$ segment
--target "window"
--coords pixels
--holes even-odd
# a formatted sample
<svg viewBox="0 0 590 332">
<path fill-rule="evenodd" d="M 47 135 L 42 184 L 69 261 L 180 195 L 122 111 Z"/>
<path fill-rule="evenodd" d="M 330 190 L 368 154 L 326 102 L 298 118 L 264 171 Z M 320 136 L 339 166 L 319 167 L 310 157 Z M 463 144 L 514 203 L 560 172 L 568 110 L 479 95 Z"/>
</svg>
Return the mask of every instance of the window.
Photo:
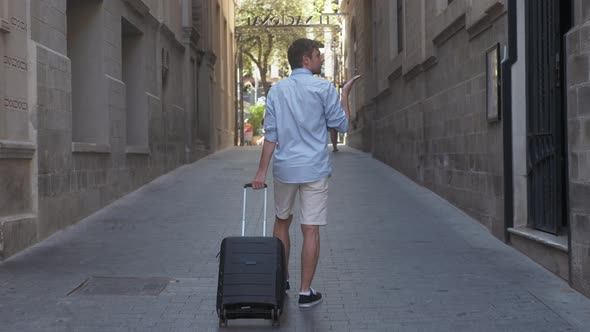
<svg viewBox="0 0 590 332">
<path fill-rule="evenodd" d="M 145 52 L 142 49 L 142 32 L 128 21 L 122 17 L 121 31 L 122 37 L 122 80 L 125 84 L 126 118 L 126 132 L 127 146 L 140 147 L 148 147 L 148 129 L 147 100 L 144 91 L 143 61 Z"/>
<path fill-rule="evenodd" d="M 397 43 L 398 53 L 402 53 L 404 46 L 404 41 L 403 37 L 404 33 L 403 26 L 403 0 L 398 0 L 397 3 Z"/>
<path fill-rule="evenodd" d="M 388 21 L 389 31 L 388 35 L 389 37 L 389 49 L 390 57 L 393 59 L 399 54 L 398 49 L 397 16 L 397 0 L 392 1 L 388 2 L 388 7 L 389 13 L 387 21 Z"/>
<path fill-rule="evenodd" d="M 222 25 L 222 34 L 220 37 L 220 41 L 219 45 L 220 45 L 219 53 L 223 64 L 220 66 L 221 86 L 222 90 L 225 90 L 227 70 L 227 67 L 229 67 L 229 63 L 227 62 L 228 30 L 227 22 L 225 19 Z"/>
<path fill-rule="evenodd" d="M 197 64 L 196 59 L 191 57 L 191 78 L 190 83 L 192 96 L 191 96 L 193 111 L 193 122 L 192 126 L 193 130 L 193 133 L 197 133 L 197 138 L 199 133 L 200 135 L 199 128 L 200 120 L 199 116 L 198 99 L 197 101 L 198 91 L 198 68 Z"/>
<path fill-rule="evenodd" d="M 88 1 L 68 0 L 66 9 L 67 21 L 67 51 L 71 64 L 72 108 L 72 139 L 74 143 L 89 143 L 94 145 L 109 146 L 109 118 L 107 110 L 106 93 L 103 70 L 103 44 L 99 41 L 103 41 L 102 1 L 92 0 Z"/>
</svg>

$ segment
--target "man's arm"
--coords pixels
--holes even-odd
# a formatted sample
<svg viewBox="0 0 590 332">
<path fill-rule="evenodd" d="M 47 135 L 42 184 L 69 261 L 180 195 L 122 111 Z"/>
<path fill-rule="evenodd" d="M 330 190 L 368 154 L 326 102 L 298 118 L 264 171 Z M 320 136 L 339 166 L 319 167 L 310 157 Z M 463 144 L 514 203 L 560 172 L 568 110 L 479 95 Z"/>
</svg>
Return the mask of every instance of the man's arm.
<svg viewBox="0 0 590 332">
<path fill-rule="evenodd" d="M 344 84 L 341 96 L 341 101 L 347 120 L 350 121 L 350 112 L 348 98 L 350 92 L 354 83 L 357 79 L 361 77 L 361 75 L 357 75 Z"/>
<path fill-rule="evenodd" d="M 258 170 L 252 182 L 252 188 L 256 190 L 264 188 L 264 184 L 266 179 L 267 172 L 270 162 L 273 153 L 276 146 L 276 142 L 272 142 L 265 140 L 263 144 L 262 152 Z"/>
<path fill-rule="evenodd" d="M 348 99 L 349 91 L 344 91 L 344 89 L 341 95 L 341 103 L 344 110 L 345 114 L 347 120 L 350 121 L 350 115 L 349 104 Z"/>
<path fill-rule="evenodd" d="M 338 95 L 337 90 L 333 87 L 329 87 L 325 102 L 326 108 L 325 110 L 326 114 L 326 125 L 330 128 L 334 128 L 338 131 L 343 133 L 348 130 L 350 123 L 350 109 L 348 101 L 348 98 L 354 82 L 361 76 L 357 75 L 343 85 L 341 95 Z"/>
<path fill-rule="evenodd" d="M 264 184 L 266 179 L 267 171 L 278 140 L 274 107 L 273 99 L 274 93 L 274 89 L 271 89 L 268 94 L 265 107 L 264 123 L 265 135 L 259 166 L 258 170 L 252 181 L 252 188 L 256 190 L 264 188 Z"/>
</svg>

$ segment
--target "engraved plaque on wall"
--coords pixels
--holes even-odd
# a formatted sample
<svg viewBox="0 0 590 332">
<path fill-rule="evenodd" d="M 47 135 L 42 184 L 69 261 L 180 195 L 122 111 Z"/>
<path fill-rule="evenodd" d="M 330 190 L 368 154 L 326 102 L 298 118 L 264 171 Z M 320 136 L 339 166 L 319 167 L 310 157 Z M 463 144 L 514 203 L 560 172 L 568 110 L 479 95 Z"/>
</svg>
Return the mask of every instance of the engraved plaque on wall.
<svg viewBox="0 0 590 332">
<path fill-rule="evenodd" d="M 8 1 L 0 0 L 3 10 L 3 20 L 9 24 L 9 31 L 2 33 L 0 52 L 0 80 L 3 80 L 0 84 L 0 123 L 5 123 L 0 128 L 0 140 L 23 141 L 30 141 L 29 134 L 29 115 L 30 107 L 28 97 L 28 78 L 29 66 L 27 53 L 29 24 L 26 13 L 26 1 Z"/>
</svg>

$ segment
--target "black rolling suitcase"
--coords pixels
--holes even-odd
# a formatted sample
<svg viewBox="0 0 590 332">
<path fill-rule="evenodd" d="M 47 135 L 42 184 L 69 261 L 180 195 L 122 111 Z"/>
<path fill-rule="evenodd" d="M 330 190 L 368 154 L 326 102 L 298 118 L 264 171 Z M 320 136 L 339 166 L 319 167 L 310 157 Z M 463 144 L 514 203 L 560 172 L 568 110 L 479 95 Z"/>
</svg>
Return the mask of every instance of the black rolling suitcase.
<svg viewBox="0 0 590 332">
<path fill-rule="evenodd" d="M 278 238 L 266 236 L 267 185 L 264 189 L 264 212 L 263 237 L 245 237 L 245 217 L 247 188 L 251 188 L 251 184 L 245 184 L 244 191 L 242 225 L 242 237 L 225 237 L 221 243 L 216 307 L 220 326 L 227 326 L 228 319 L 251 318 L 271 319 L 274 326 L 279 326 L 285 294 L 286 278 L 286 272 L 284 246 Z"/>
</svg>

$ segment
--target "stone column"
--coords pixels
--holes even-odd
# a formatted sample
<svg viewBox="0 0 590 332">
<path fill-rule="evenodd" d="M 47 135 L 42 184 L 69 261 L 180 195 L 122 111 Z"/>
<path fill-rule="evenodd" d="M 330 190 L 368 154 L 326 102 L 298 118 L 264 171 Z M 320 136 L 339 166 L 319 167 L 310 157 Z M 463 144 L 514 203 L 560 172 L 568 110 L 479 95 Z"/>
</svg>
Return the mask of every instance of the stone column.
<svg viewBox="0 0 590 332">
<path fill-rule="evenodd" d="M 214 152 L 217 146 L 215 117 L 214 114 L 215 109 L 214 100 L 214 68 L 216 60 L 216 56 L 212 50 L 205 50 L 200 52 L 200 55 L 198 79 L 199 93 L 198 100 L 200 112 L 199 126 L 198 131 L 202 140 L 205 142 L 210 152 Z"/>
</svg>

